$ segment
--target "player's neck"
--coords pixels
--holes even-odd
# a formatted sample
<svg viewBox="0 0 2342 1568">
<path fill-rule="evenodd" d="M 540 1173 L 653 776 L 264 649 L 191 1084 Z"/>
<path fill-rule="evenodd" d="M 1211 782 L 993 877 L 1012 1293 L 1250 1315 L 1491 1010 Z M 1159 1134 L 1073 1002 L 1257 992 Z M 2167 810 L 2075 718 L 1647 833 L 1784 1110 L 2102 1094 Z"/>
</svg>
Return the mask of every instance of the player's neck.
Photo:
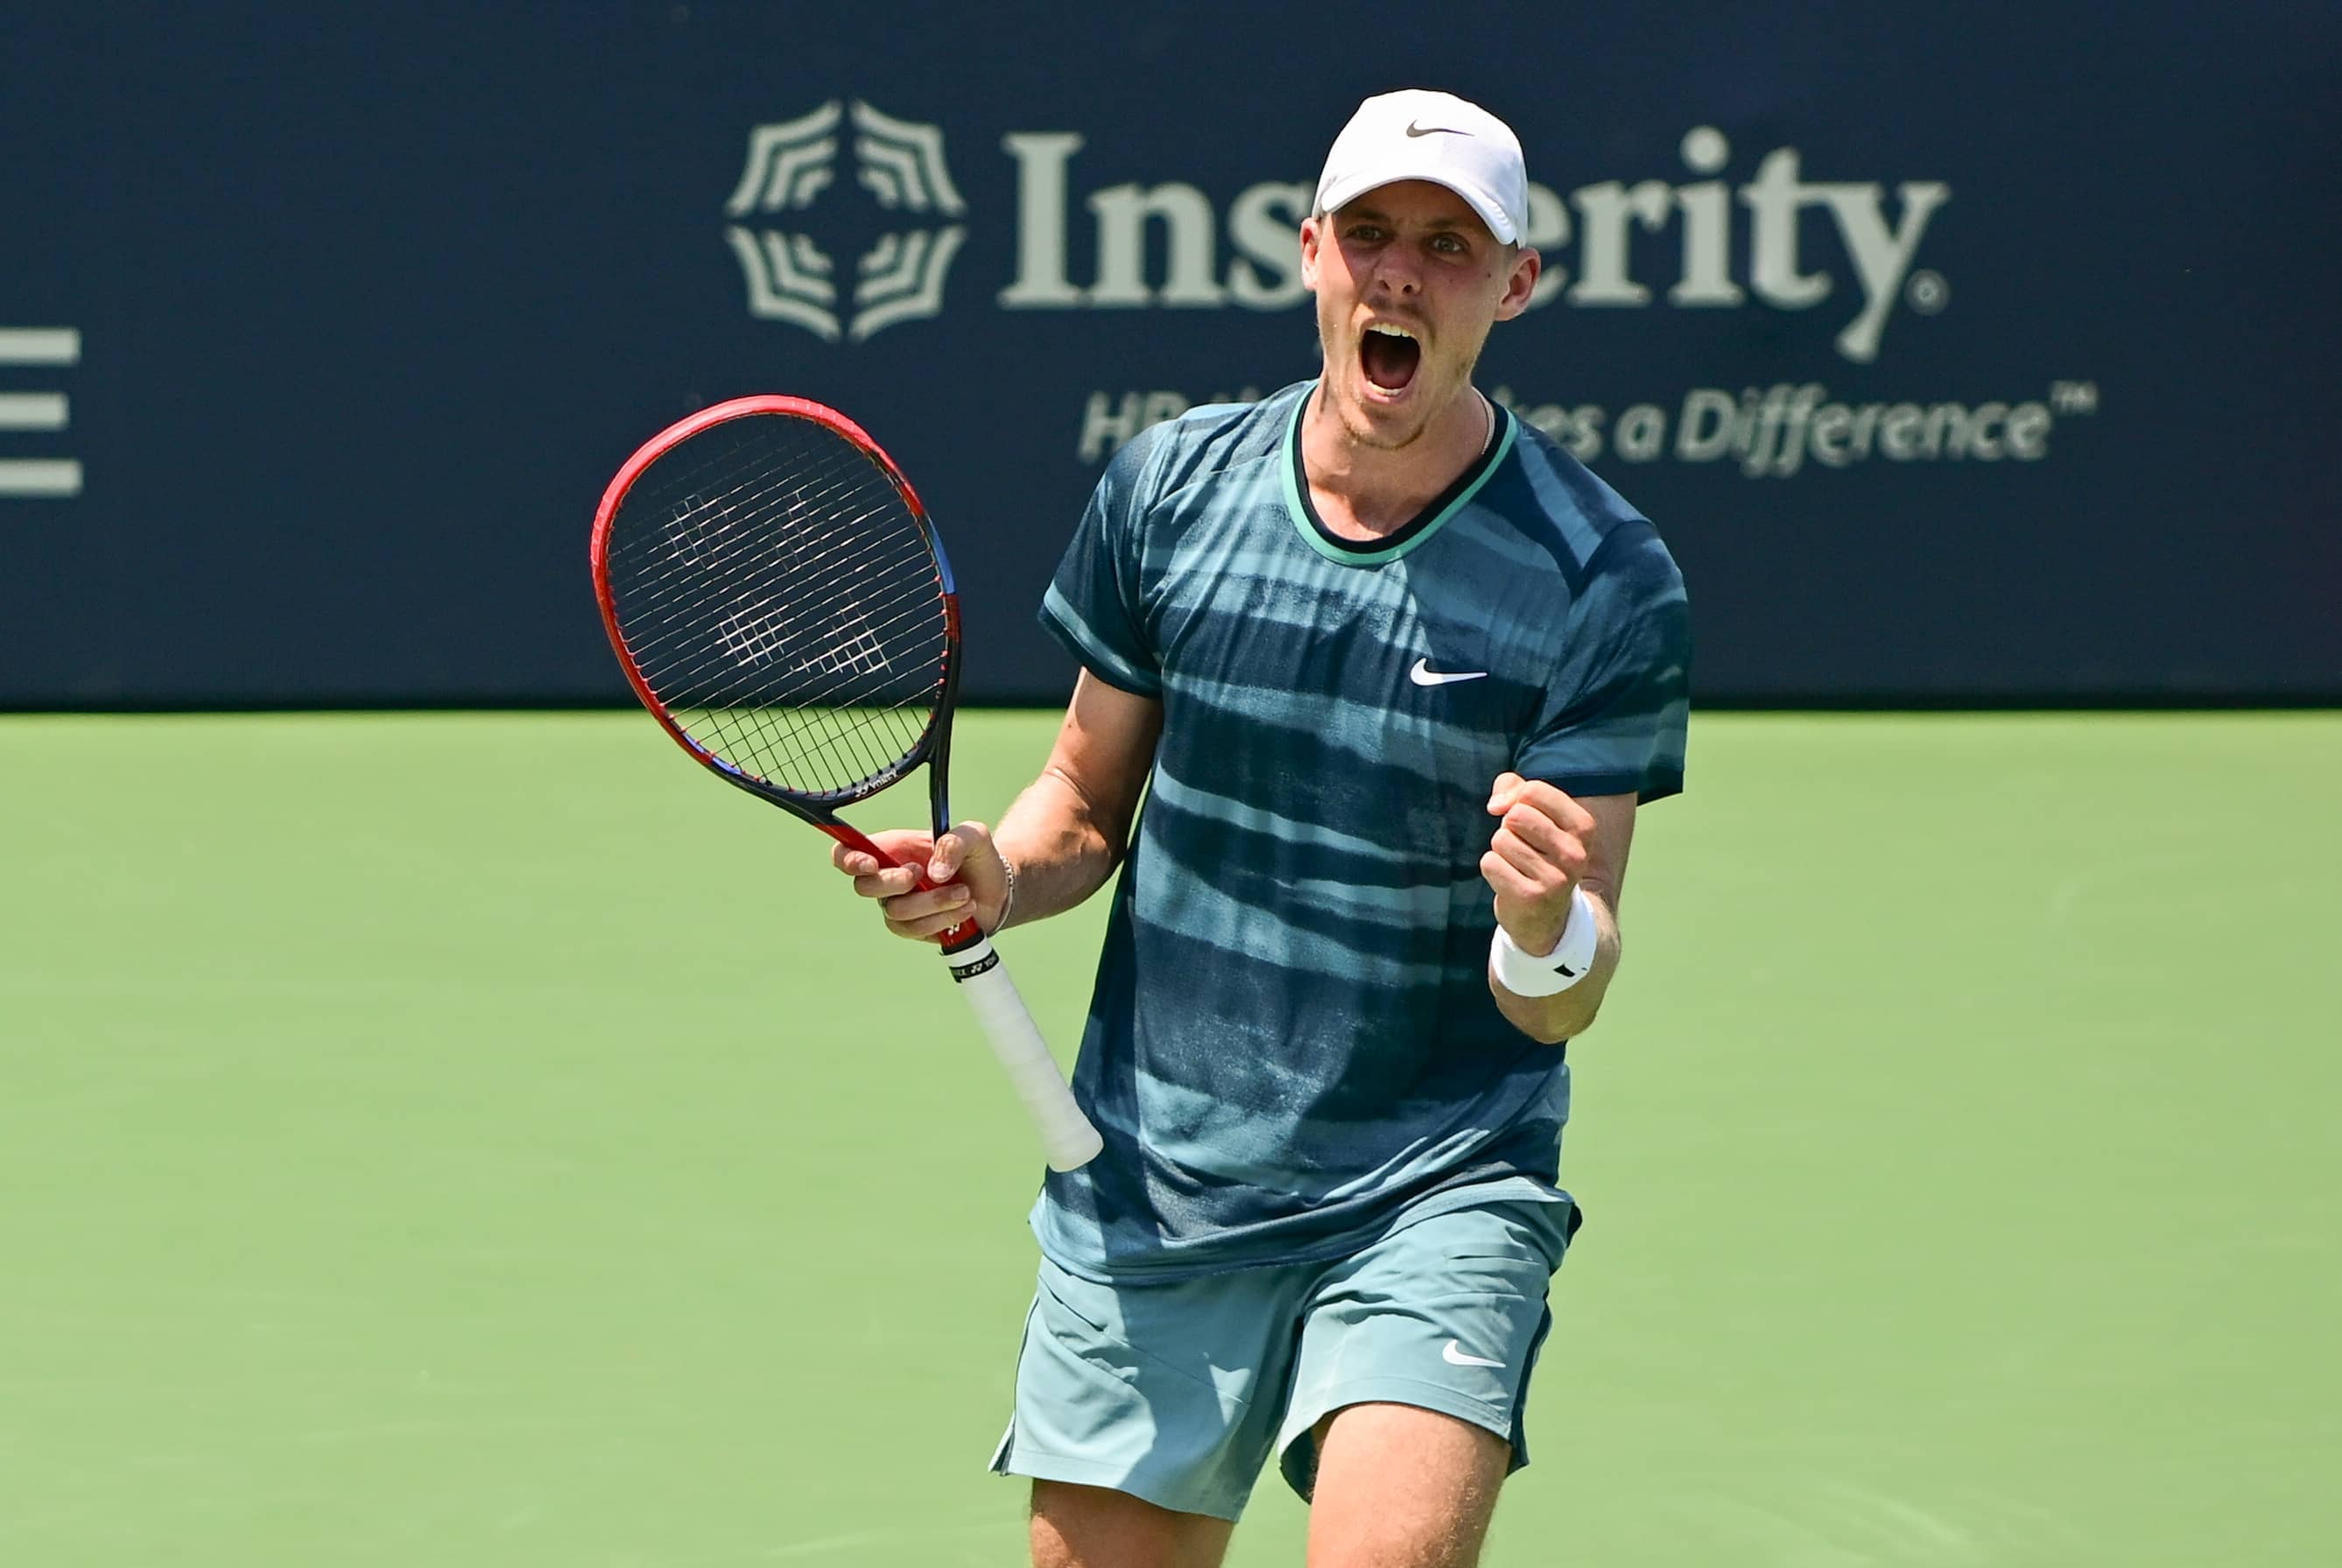
<svg viewBox="0 0 2342 1568">
<path fill-rule="evenodd" d="M 1494 406 L 1468 384 L 1415 440 L 1400 447 L 1376 446 L 1356 440 L 1321 391 L 1312 395 L 1300 429 L 1301 454 L 1313 505 L 1325 526 L 1339 537 L 1361 540 L 1380 538 L 1406 525 L 1450 486 L 1485 451 L 1496 433 Z"/>
</svg>

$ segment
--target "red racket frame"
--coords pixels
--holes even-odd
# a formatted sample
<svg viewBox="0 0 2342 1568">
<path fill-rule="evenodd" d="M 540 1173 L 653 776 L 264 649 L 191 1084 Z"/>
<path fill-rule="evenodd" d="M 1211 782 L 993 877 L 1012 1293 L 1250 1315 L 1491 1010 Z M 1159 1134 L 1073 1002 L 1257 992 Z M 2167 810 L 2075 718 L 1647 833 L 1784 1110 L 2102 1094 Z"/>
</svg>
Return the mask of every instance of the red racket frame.
<svg viewBox="0 0 2342 1568">
<path fill-rule="evenodd" d="M 766 394 L 734 399 L 699 411 L 659 432 L 632 455 L 607 485 L 596 514 L 590 546 L 595 588 L 607 636 L 636 695 L 680 747 L 723 779 L 798 816 L 842 844 L 869 854 L 886 868 L 904 864 L 836 814 L 834 808 L 869 799 L 925 762 L 930 765 L 930 819 L 936 836 L 949 829 L 947 764 L 961 654 L 959 614 L 952 571 L 929 516 L 906 474 L 865 430 L 840 412 L 808 399 Z M 653 462 L 708 428 L 743 417 L 776 414 L 809 420 L 846 439 L 878 467 L 904 500 L 936 562 L 946 614 L 945 682 L 932 720 L 918 744 L 894 766 L 846 791 L 806 795 L 747 775 L 693 743 L 646 683 L 620 630 L 608 571 L 608 540 L 617 512 L 636 479 Z M 972 917 L 943 935 L 945 952 L 953 952 L 981 941 L 984 934 Z M 916 868 L 920 889 L 936 887 L 923 866 Z"/>
</svg>

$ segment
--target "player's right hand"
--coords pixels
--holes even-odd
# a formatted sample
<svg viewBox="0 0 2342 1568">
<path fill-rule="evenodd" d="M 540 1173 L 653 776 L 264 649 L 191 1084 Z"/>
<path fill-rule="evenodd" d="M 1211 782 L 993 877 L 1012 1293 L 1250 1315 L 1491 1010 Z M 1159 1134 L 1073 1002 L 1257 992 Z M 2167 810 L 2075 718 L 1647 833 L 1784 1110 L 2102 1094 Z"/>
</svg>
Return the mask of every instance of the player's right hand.
<svg viewBox="0 0 2342 1568">
<path fill-rule="evenodd" d="M 932 942 L 973 916 L 987 934 L 996 928 L 1007 894 L 1006 870 L 985 824 L 969 821 L 936 838 L 918 830 L 889 830 L 867 835 L 879 849 L 901 864 L 886 868 L 867 853 L 840 844 L 833 849 L 833 866 L 854 879 L 855 892 L 877 902 L 886 927 L 899 936 Z M 919 870 L 923 866 L 933 887 L 919 888 Z"/>
</svg>

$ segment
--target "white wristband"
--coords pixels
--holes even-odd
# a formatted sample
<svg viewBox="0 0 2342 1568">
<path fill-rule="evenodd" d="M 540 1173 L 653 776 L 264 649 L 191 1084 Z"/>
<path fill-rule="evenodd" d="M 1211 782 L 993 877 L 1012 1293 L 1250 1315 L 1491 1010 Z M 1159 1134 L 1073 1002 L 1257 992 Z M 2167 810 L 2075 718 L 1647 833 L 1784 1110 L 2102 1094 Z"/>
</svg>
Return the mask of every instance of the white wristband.
<svg viewBox="0 0 2342 1568">
<path fill-rule="evenodd" d="M 1574 888 L 1570 910 L 1562 934 L 1553 951 L 1542 957 L 1525 953 L 1499 924 L 1491 942 L 1490 961 L 1496 980 L 1509 992 L 1526 998 L 1551 995 L 1566 991 L 1582 980 L 1591 968 L 1598 943 L 1598 930 L 1591 899 L 1582 887 Z"/>
</svg>

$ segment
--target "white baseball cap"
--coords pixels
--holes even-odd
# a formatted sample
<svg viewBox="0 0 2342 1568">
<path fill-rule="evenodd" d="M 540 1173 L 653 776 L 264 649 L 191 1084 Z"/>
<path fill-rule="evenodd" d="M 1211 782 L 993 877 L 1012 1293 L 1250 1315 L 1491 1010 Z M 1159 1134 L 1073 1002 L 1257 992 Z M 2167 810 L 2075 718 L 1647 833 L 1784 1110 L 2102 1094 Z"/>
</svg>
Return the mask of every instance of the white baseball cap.
<svg viewBox="0 0 2342 1568">
<path fill-rule="evenodd" d="M 1366 99 L 1333 143 L 1316 189 L 1314 210 L 1331 213 L 1373 189 L 1402 180 L 1425 180 L 1448 187 L 1466 201 L 1501 243 L 1516 243 L 1527 219 L 1527 185 L 1520 144 L 1511 129 L 1490 113 L 1457 96 L 1412 88 Z"/>
</svg>

